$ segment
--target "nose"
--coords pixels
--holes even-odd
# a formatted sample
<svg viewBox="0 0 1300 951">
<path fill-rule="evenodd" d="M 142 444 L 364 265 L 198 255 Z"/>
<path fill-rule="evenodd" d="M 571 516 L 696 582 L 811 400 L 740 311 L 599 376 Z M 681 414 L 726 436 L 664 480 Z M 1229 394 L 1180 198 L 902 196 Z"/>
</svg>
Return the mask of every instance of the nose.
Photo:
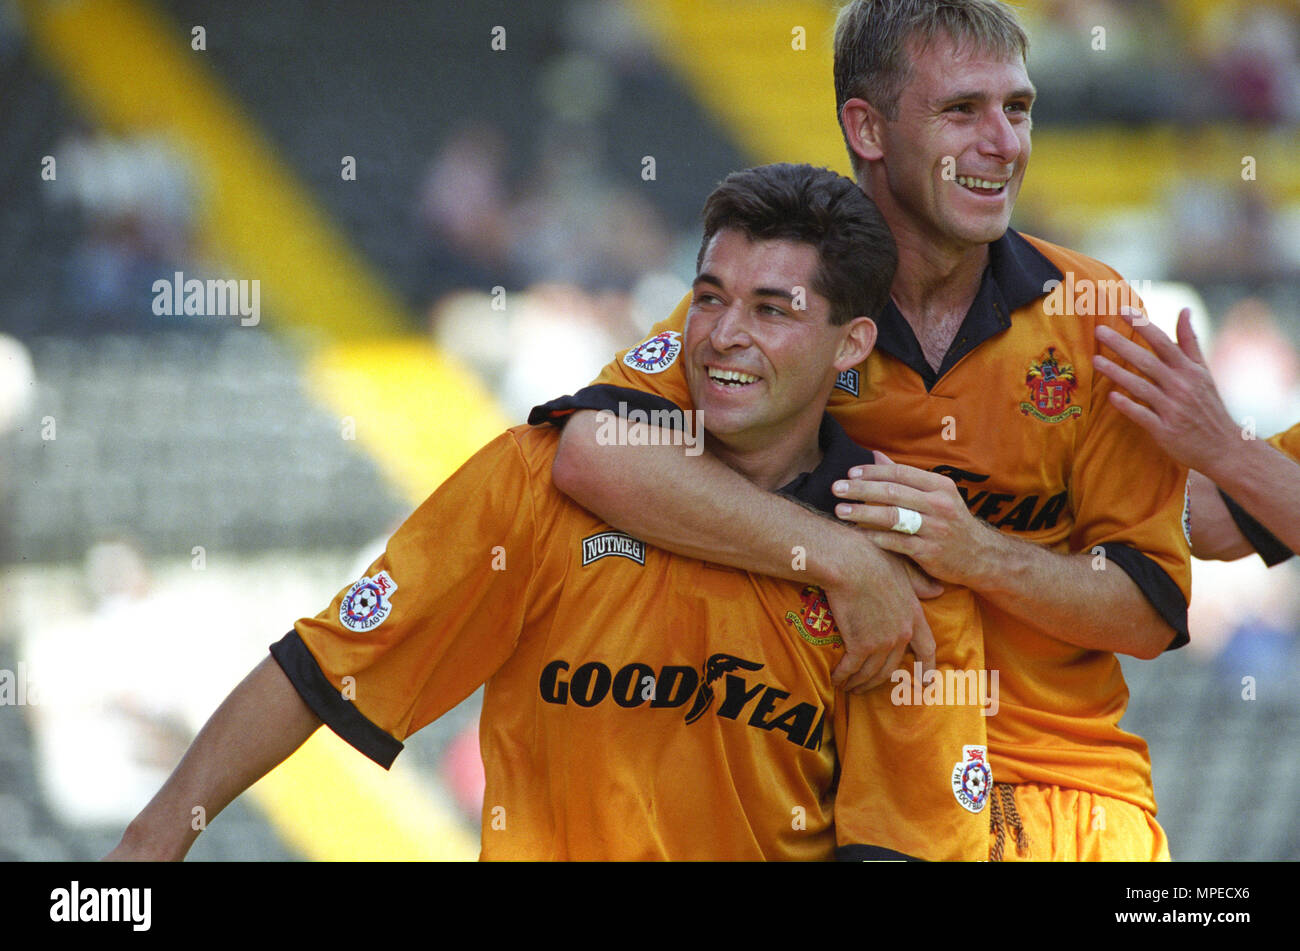
<svg viewBox="0 0 1300 951">
<path fill-rule="evenodd" d="M 733 348 L 750 346 L 750 338 L 745 306 L 742 302 L 734 301 L 719 315 L 712 328 L 709 341 L 715 350 L 721 352 Z"/>
<path fill-rule="evenodd" d="M 981 152 L 1010 166 L 1020 157 L 1023 147 L 1020 136 L 1000 106 L 990 109 L 983 124 L 981 140 Z"/>
</svg>

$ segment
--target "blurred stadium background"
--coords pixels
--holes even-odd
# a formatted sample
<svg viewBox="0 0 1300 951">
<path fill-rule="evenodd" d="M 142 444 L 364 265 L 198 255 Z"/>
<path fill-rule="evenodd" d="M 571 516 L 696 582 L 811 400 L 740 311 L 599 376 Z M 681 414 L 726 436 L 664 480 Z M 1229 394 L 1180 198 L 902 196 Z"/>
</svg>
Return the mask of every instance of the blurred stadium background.
<svg viewBox="0 0 1300 951">
<path fill-rule="evenodd" d="M 9 860 L 94 859 L 108 851 L 222 697 L 299 615 L 314 614 L 361 571 L 402 517 L 470 453 L 538 401 L 579 386 L 674 305 L 693 272 L 698 205 L 728 170 L 773 160 L 812 161 L 846 171 L 830 83 L 831 2 L 606 0 L 225 4 L 212 0 L 0 0 L 0 571 L 0 679 L 0 856 Z M 1211 342 L 1216 376 L 1235 414 L 1268 435 L 1300 419 L 1300 4 L 1211 0 L 1030 0 L 1018 5 L 1032 36 L 1030 73 L 1039 88 L 1033 156 L 1015 227 L 1103 258 L 1131 279 L 1157 282 L 1149 303 L 1163 325 L 1188 301 Z M 1300 859 L 1300 680 L 1297 676 L 1297 568 L 1251 562 L 1196 566 L 1192 646 L 1151 663 L 1125 663 L 1133 698 L 1125 724 L 1150 742 L 1161 818 L 1178 859 Z M 201 835 L 193 859 L 473 858 L 477 853 L 476 697 L 413 739 L 388 775 L 324 731 Z M 260 318 L 155 315 L 153 282 L 174 276 L 260 281 Z"/>
</svg>

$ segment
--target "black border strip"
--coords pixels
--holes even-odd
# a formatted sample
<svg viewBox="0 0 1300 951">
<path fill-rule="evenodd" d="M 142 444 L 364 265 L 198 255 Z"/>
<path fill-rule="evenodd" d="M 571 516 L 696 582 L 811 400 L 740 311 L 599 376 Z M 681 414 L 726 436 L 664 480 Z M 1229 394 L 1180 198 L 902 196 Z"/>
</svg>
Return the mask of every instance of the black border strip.
<svg viewBox="0 0 1300 951">
<path fill-rule="evenodd" d="M 1269 568 L 1283 562 L 1296 554 L 1275 536 L 1231 497 L 1220 489 L 1218 491 L 1237 527 Z"/>
<path fill-rule="evenodd" d="M 560 397 L 535 407 L 529 412 L 528 423 L 535 426 L 547 423 L 562 427 L 572 413 L 579 410 L 606 410 L 620 414 L 620 403 L 624 403 L 629 410 L 640 409 L 647 412 L 658 411 L 667 413 L 665 421 L 670 429 L 680 428 L 682 410 L 675 403 L 661 396 L 636 389 L 606 384 L 596 384 L 579 389 L 575 394 Z"/>
<path fill-rule="evenodd" d="M 851 844 L 837 847 L 835 851 L 835 860 L 843 862 L 890 861 L 924 862 L 924 860 L 878 845 Z"/>
<path fill-rule="evenodd" d="M 270 646 L 270 652 L 307 705 L 342 739 L 385 769 L 389 769 L 404 745 L 370 721 L 330 683 L 296 630 L 291 630 L 279 641 Z"/>
<path fill-rule="evenodd" d="M 1129 545 L 1118 543 L 1109 543 L 1100 546 L 1103 550 L 1105 558 L 1120 566 L 1136 584 L 1154 608 L 1176 633 L 1173 639 L 1164 650 L 1172 650 L 1185 646 L 1189 641 L 1187 614 L 1188 604 L 1181 590 L 1173 580 L 1153 559 Z"/>
</svg>

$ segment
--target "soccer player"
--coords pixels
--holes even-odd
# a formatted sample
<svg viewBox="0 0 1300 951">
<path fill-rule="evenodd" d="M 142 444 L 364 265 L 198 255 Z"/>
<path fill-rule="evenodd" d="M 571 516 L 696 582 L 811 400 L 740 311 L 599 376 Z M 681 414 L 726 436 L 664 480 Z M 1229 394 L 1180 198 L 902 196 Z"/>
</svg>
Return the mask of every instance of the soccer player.
<svg viewBox="0 0 1300 951">
<path fill-rule="evenodd" d="M 482 856 L 493 859 L 828 859 L 844 844 L 850 857 L 978 857 L 985 843 L 981 808 L 989 792 L 983 720 L 979 707 L 927 708 L 890 730 L 891 704 L 855 730 L 830 681 L 841 643 L 821 592 L 810 584 L 759 576 L 656 550 L 571 503 L 549 481 L 558 433 L 548 426 L 513 428 L 479 452 L 430 497 L 390 540 L 384 555 L 320 614 L 300 621 L 214 714 L 165 786 L 126 831 L 112 858 L 181 858 L 196 836 L 188 821 L 195 805 L 213 815 L 325 723 L 360 751 L 387 767 L 408 736 L 487 683 L 480 728 L 486 777 Z M 643 364 L 684 369 L 711 451 L 761 492 L 779 491 L 830 520 L 831 482 L 846 466 L 873 461 L 823 410 L 837 375 L 865 359 L 876 336 L 870 313 L 883 306 L 897 260 L 884 220 L 851 180 L 806 166 L 771 166 L 732 175 L 710 196 L 686 336 L 639 349 Z M 982 667 L 982 641 L 969 592 L 951 591 L 934 600 L 933 623 L 970 649 L 963 663 Z M 855 805 L 836 815 L 837 754 L 863 763 L 840 789 Z M 900 788 L 890 769 L 899 760 L 934 780 L 922 788 Z M 569 402 L 563 398 L 533 412 L 538 421 L 563 421 Z M 677 453 L 691 419 L 677 414 Z"/>
<path fill-rule="evenodd" d="M 1300 551 L 1300 429 L 1299 424 L 1265 442 L 1246 437 L 1230 416 L 1219 395 L 1191 326 L 1189 310 L 1179 314 L 1176 343 L 1152 324 L 1138 325 L 1138 333 L 1151 345 L 1150 353 L 1106 327 L 1097 328 L 1098 339 L 1141 373 L 1130 372 L 1101 354 L 1094 359 L 1097 370 L 1123 389 L 1113 390 L 1109 397 L 1115 408 L 1146 429 L 1165 451 L 1189 468 L 1190 538 L 1193 555 L 1206 560 L 1234 560 L 1257 552 L 1270 567 Z"/>
<path fill-rule="evenodd" d="M 1108 400 L 1111 382 L 1091 370 L 1098 324 L 1135 339 L 1118 310 L 1138 303 L 1112 268 L 1008 227 L 1030 155 L 1033 87 L 1026 70 L 1027 39 L 1009 7 L 991 0 L 857 0 L 841 10 L 835 37 L 835 88 L 841 126 L 860 185 L 881 209 L 899 245 L 900 261 L 890 299 L 877 317 L 879 342 L 866 362 L 839 380 L 829 409 L 851 435 L 887 452 L 893 462 L 857 467 L 836 483 L 840 515 L 867 529 L 873 543 L 910 558 L 940 582 L 966 586 L 977 594 L 987 664 L 1000 674 L 1000 707 L 987 726 L 994 777 L 989 846 L 991 858 L 1165 860 L 1170 852 L 1158 823 L 1146 743 L 1119 727 L 1128 696 L 1116 653 L 1152 658 L 1185 642 L 1191 564 L 1181 524 L 1187 473 Z M 754 570 L 773 572 L 793 543 L 807 548 L 810 577 L 825 589 L 847 645 L 837 677 L 853 690 L 885 682 L 917 627 L 915 602 L 889 563 L 877 560 L 866 577 L 895 598 L 866 607 L 841 593 L 863 560 L 839 562 L 847 542 L 836 526 L 821 525 L 782 500 L 756 492 L 715 460 L 644 454 L 596 444 L 591 413 L 578 413 L 566 428 L 555 470 L 556 485 L 612 523 L 654 543 Z M 597 382 L 644 390 L 685 407 L 691 398 L 679 372 L 649 372 L 625 358 L 608 366 Z M 685 304 L 652 333 L 679 333 Z"/>
</svg>

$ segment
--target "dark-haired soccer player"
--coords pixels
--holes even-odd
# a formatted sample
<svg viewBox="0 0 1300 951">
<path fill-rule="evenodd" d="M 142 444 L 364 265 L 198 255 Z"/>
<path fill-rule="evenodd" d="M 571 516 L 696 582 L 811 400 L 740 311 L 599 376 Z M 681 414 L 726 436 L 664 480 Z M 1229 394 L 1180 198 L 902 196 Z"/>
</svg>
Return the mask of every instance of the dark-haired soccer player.
<svg viewBox="0 0 1300 951">
<path fill-rule="evenodd" d="M 573 504 L 550 483 L 558 432 L 545 426 L 513 428 L 483 449 L 436 491 L 392 537 L 383 556 L 315 618 L 302 619 L 216 712 L 165 786 L 127 830 L 113 858 L 180 858 L 196 836 L 189 823 L 196 804 L 212 815 L 301 744 L 323 721 L 359 750 L 387 767 L 408 737 L 486 683 L 480 734 L 486 776 L 482 856 L 491 859 L 828 859 L 843 845 L 848 857 L 979 858 L 986 843 L 982 807 L 989 791 L 983 711 L 978 704 L 924 706 L 915 712 L 881 698 L 851 714 L 830 682 L 842 645 L 824 597 L 814 585 L 742 572 L 653 548 Z M 823 411 L 838 374 L 863 361 L 875 339 L 874 313 L 884 304 L 897 259 L 888 227 L 854 183 L 825 170 L 783 164 L 732 174 L 711 196 L 685 333 L 667 333 L 629 356 L 642 370 L 680 368 L 701 415 L 710 451 L 761 492 L 780 492 L 830 520 L 832 482 L 849 466 L 874 461 Z M 933 601 L 931 620 L 963 667 L 982 669 L 982 641 L 970 593 L 954 589 Z M 537 421 L 563 421 L 573 401 L 561 399 L 534 412 Z M 594 390 L 584 401 L 617 402 L 619 392 Z M 849 807 L 835 807 L 836 782 Z"/>
</svg>

